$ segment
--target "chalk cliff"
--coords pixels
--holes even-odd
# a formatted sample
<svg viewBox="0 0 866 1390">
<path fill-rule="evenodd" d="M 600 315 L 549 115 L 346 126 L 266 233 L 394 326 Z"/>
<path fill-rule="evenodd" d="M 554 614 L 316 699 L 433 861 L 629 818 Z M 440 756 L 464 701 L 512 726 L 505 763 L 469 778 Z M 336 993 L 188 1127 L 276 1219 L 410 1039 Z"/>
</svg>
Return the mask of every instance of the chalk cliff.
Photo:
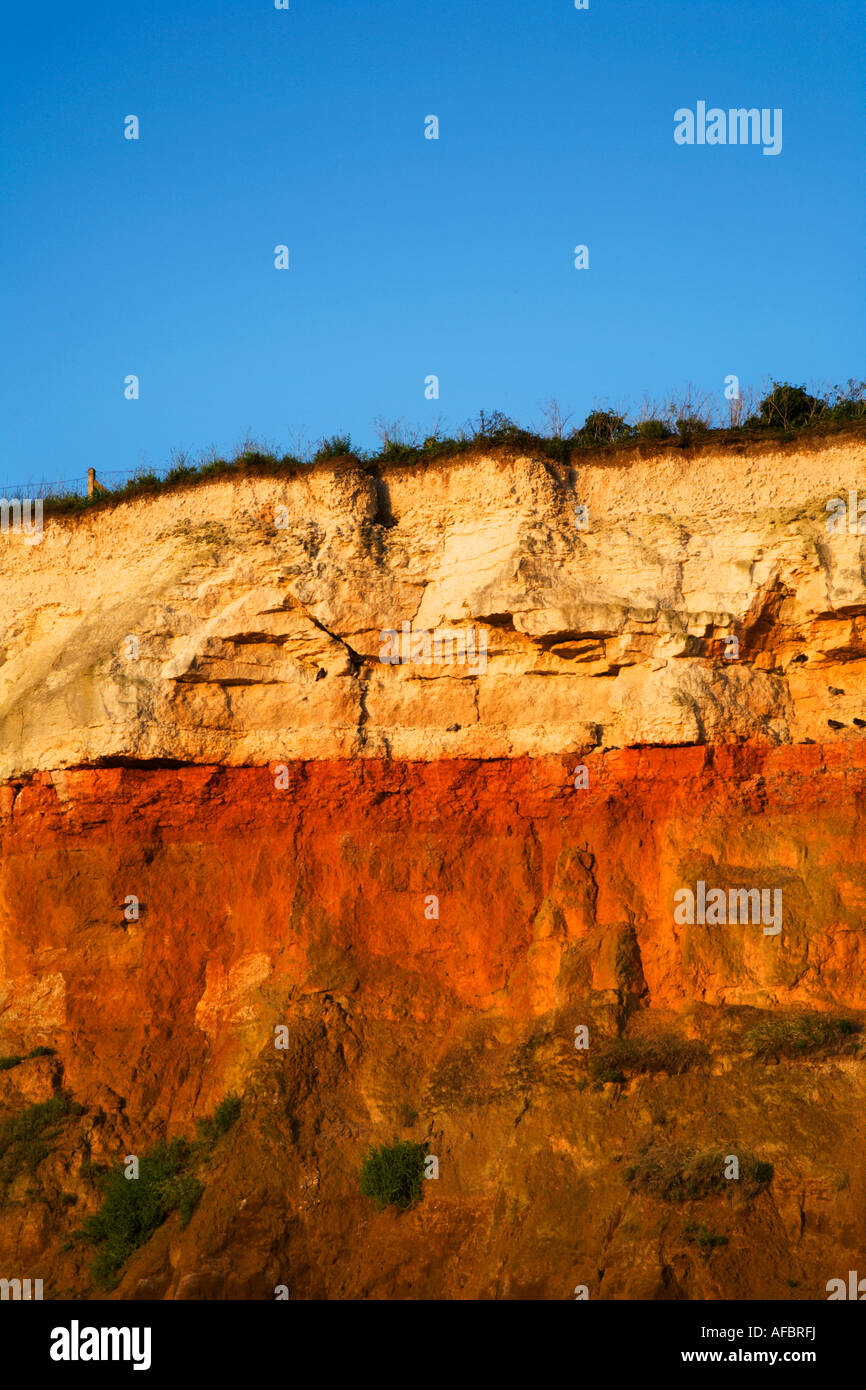
<svg viewBox="0 0 866 1390">
<path fill-rule="evenodd" d="M 100 1200 L 87 1163 L 115 1163 L 164 1136 L 187 1135 L 228 1091 L 244 1096 L 240 1118 L 208 1159 L 202 1199 L 186 1227 L 175 1213 L 125 1265 L 116 1298 L 269 1297 L 282 1284 L 296 1297 L 571 1297 L 580 1285 L 594 1298 L 826 1298 L 825 1283 L 864 1262 L 863 1057 L 866 874 L 861 812 L 866 784 L 866 584 L 862 536 L 827 532 L 827 503 L 858 488 L 866 462 L 862 435 L 596 458 L 568 467 L 500 451 L 383 470 L 343 461 L 275 477 L 251 472 L 46 521 L 42 541 L 0 537 L 0 1055 L 55 1049 L 0 1071 L 0 1119 L 61 1093 L 75 1102 L 28 1161 L 0 1160 L 0 1273 L 43 1278 L 47 1296 L 95 1296 L 87 1248 L 71 1234 Z M 362 1149 L 396 1135 L 426 1141 L 440 1168 L 412 1212 L 378 1214 L 357 1189 Z M 768 935 L 761 921 L 675 922 L 674 894 L 697 886 L 783 892 L 782 931 Z M 382 634 L 407 624 L 418 659 L 384 663 Z M 738 1155 L 744 1177 L 715 1183 L 713 1164 Z M 436 662 L 419 635 L 451 632 Z M 471 659 L 452 659 L 471 635 Z"/>
</svg>

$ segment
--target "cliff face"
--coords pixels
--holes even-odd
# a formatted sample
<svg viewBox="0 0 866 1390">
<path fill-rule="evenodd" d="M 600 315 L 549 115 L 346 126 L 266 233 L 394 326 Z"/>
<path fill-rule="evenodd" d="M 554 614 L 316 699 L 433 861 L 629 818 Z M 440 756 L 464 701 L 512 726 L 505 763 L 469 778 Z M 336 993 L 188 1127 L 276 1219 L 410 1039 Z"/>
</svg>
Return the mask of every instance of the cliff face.
<svg viewBox="0 0 866 1390">
<path fill-rule="evenodd" d="M 475 457 L 370 476 L 360 467 L 317 467 L 282 481 L 251 476 L 140 500 L 69 521 L 48 521 L 40 544 L 9 535 L 0 547 L 0 775 L 7 778 L 115 758 L 256 766 L 280 759 L 388 758 L 414 760 L 559 755 L 589 748 L 728 742 L 819 742 L 860 735 L 851 720 L 866 714 L 854 659 L 862 655 L 866 593 L 859 535 L 827 535 L 827 501 L 858 487 L 865 447 L 857 440 L 777 453 L 675 455 L 562 469 L 531 459 Z M 484 638 L 484 660 L 424 662 L 423 635 L 445 629 Z M 421 660 L 385 664 L 381 632 L 411 625 Z M 577 505 L 586 508 L 586 530 L 576 524 Z"/>
<path fill-rule="evenodd" d="M 860 1039 L 833 1022 L 864 1017 L 866 863 L 859 844 L 866 771 L 862 538 L 827 532 L 827 501 L 857 488 L 866 450 L 856 438 L 820 444 L 598 462 L 574 470 L 494 454 L 372 475 L 359 466 L 317 467 L 287 478 L 239 477 L 51 522 L 38 546 L 3 536 L 0 614 L 0 1054 L 56 1049 L 0 1072 L 0 1116 L 66 1092 L 76 1103 L 31 1162 L 11 1171 L 0 1213 L 0 1271 L 43 1278 L 47 1294 L 93 1295 L 87 1250 L 69 1235 L 99 1200 L 84 1160 L 115 1163 L 165 1135 L 188 1134 L 228 1091 L 244 1095 L 241 1118 L 208 1159 L 203 1198 L 186 1228 L 174 1214 L 125 1266 L 117 1297 L 270 1297 L 281 1283 L 296 1297 L 571 1297 L 580 1284 L 595 1298 L 817 1297 L 864 1258 L 863 1072 Z M 427 1141 L 440 1166 L 413 1212 L 378 1215 L 357 1190 L 361 1150 L 396 1135 Z M 688 1175 L 738 1155 L 744 1177 L 714 1185 Z M 723 889 L 726 916 L 699 911 L 698 899 Z M 759 911 L 730 910 L 738 889 L 753 893 Z"/>
</svg>

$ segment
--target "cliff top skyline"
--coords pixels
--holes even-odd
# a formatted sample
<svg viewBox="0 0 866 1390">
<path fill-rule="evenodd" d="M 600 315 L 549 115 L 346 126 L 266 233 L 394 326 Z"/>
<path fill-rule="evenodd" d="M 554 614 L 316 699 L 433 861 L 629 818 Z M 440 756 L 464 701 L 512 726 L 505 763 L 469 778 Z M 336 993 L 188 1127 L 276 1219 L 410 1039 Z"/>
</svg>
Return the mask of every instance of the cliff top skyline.
<svg viewBox="0 0 866 1390">
<path fill-rule="evenodd" d="M 18 9 L 8 17 L 0 105 L 16 186 L 0 225 L 6 332 L 0 355 L 0 477 L 68 478 L 96 464 L 120 470 L 159 467 L 175 449 L 229 451 L 248 435 L 295 444 L 359 427 L 358 445 L 372 448 L 376 413 L 431 433 L 439 416 L 452 426 L 486 403 L 527 422 L 551 395 L 578 418 L 692 381 L 722 402 L 727 376 L 815 383 L 866 375 L 862 365 L 862 185 L 850 175 L 865 134 L 858 54 L 865 47 L 866 17 L 856 6 L 733 2 L 709 21 L 702 0 L 666 7 L 597 0 L 579 11 L 570 0 L 348 4 L 343 0 L 226 6 L 156 0 L 145 9 L 91 3 L 85 13 Z M 780 151 L 766 159 L 744 115 L 741 143 L 712 144 L 712 111 L 784 112 L 771 129 Z M 684 109 L 704 112 L 692 145 L 677 143 Z"/>
</svg>

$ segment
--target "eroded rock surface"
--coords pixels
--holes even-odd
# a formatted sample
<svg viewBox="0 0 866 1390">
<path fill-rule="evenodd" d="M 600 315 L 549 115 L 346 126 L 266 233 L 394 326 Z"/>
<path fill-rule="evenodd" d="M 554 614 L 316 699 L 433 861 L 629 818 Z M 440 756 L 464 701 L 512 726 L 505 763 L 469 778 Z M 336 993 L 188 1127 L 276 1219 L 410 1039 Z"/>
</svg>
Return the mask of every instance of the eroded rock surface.
<svg viewBox="0 0 866 1390">
<path fill-rule="evenodd" d="M 857 487 L 865 456 L 857 439 L 720 454 L 598 461 L 570 472 L 536 460 L 491 455 L 371 476 L 360 466 L 320 467 L 286 479 L 240 477 L 47 524 L 41 545 L 3 537 L 0 618 L 0 1054 L 25 1058 L 0 1073 L 0 1122 L 61 1094 L 74 1101 L 33 1161 L 0 1171 L 0 1272 L 43 1279 L 47 1295 L 95 1296 L 87 1249 L 71 1235 L 100 1200 L 92 1169 L 194 1128 L 229 1091 L 243 1095 L 241 1115 L 202 1168 L 205 1193 L 186 1228 L 175 1213 L 125 1265 L 116 1298 L 270 1298 L 282 1283 L 294 1297 L 571 1298 L 582 1283 L 594 1298 L 815 1298 L 864 1260 L 864 1065 L 859 1032 L 795 1055 L 762 1056 L 750 1040 L 761 1023 L 866 1019 L 862 808 L 866 783 L 862 538 L 826 535 L 826 501 Z M 377 1215 L 357 1189 L 361 1151 L 396 1135 L 427 1141 L 441 1168 L 412 1213 Z M 782 932 L 768 936 L 759 922 L 677 923 L 674 894 L 697 885 L 782 891 Z M 408 622 L 416 632 L 449 628 L 486 633 L 487 665 L 380 663 L 380 633 Z M 646 1173 L 705 1154 L 737 1155 L 772 1167 L 772 1180 L 671 1200 Z M 635 1045 L 632 1062 L 600 1069 L 593 1059 L 619 1038 Z M 589 529 L 575 526 L 574 505 L 588 507 Z"/>
<path fill-rule="evenodd" d="M 425 467 L 393 467 L 378 481 L 360 466 L 317 468 L 280 480 L 252 476 L 142 499 L 75 519 L 48 519 L 40 545 L 7 536 L 0 550 L 0 775 L 5 777 L 117 757 L 240 765 L 288 759 L 382 756 L 414 760 L 558 754 L 587 748 L 757 740 L 772 743 L 859 737 L 866 699 L 858 658 L 863 655 L 866 588 L 860 535 L 827 535 L 827 500 L 858 486 L 866 450 L 859 441 L 732 456 L 713 453 L 563 468 L 529 458 L 465 457 Z M 486 660 L 383 664 L 381 633 L 407 623 L 414 632 L 458 631 L 484 635 Z M 575 504 L 588 508 L 588 529 L 576 525 Z"/>
</svg>

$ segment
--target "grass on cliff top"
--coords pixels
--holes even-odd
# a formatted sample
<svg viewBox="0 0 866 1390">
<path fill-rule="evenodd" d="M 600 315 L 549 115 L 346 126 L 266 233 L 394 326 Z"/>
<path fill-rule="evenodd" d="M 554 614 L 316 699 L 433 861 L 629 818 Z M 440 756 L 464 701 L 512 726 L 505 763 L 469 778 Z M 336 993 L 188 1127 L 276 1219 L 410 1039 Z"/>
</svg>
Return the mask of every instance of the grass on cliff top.
<svg viewBox="0 0 866 1390">
<path fill-rule="evenodd" d="M 566 465 L 597 451 L 643 450 L 646 445 L 686 448 L 696 444 L 743 445 L 756 440 L 789 441 L 805 433 L 821 434 L 866 426 L 866 381 L 850 380 L 847 385 L 828 388 L 821 394 L 811 394 L 802 386 L 775 382 L 762 399 L 747 391 L 732 406 L 728 421 L 722 420 L 712 396 L 696 394 L 692 389 L 659 403 L 645 402 L 637 420 L 612 410 L 594 409 L 579 428 L 567 429 L 570 418 L 552 401 L 543 409 L 545 429 L 525 428 L 499 411 L 481 412 L 451 436 L 438 429 L 424 437 L 401 422 L 377 422 L 382 447 L 369 453 L 354 446 L 350 434 L 329 436 L 300 454 L 279 453 L 247 441 L 230 460 L 212 453 L 195 464 L 185 452 L 174 454 L 175 464 L 164 474 L 140 470 L 121 487 L 87 497 L 75 492 L 45 496 L 45 514 L 77 513 L 137 497 L 240 472 L 281 475 L 332 461 L 364 464 L 375 474 L 383 464 L 419 464 L 474 451 L 501 448 L 532 454 Z"/>
<path fill-rule="evenodd" d="M 701 1042 L 684 1040 L 672 1035 L 661 1035 L 653 1038 L 616 1038 L 604 1042 L 592 1055 L 591 1070 L 594 1080 L 601 1083 L 613 1082 L 623 1084 L 631 1075 L 666 1073 L 676 1075 L 707 1062 L 709 1053 Z"/>
<path fill-rule="evenodd" d="M 204 1186 L 194 1170 L 208 1155 L 217 1139 L 231 1128 L 240 1114 L 241 1102 L 237 1096 L 229 1095 L 218 1106 L 212 1119 L 199 1120 L 197 1140 L 191 1142 L 183 1138 L 160 1142 L 139 1158 L 138 1178 L 127 1177 L 126 1165 L 119 1164 L 98 1178 L 102 1191 L 102 1203 L 98 1212 L 87 1218 L 77 1234 L 97 1249 L 90 1269 L 95 1281 L 103 1290 L 111 1290 L 117 1283 L 123 1266 L 133 1253 L 144 1244 L 173 1211 L 178 1210 L 182 1228 L 188 1224 L 204 1191 Z"/>
<path fill-rule="evenodd" d="M 369 1148 L 363 1156 L 360 1171 L 360 1192 L 374 1202 L 377 1212 L 383 1212 L 389 1204 L 402 1213 L 410 1209 L 420 1200 L 422 1194 L 426 1152 L 426 1144 L 409 1141 L 400 1141 L 395 1137 L 391 1143 Z"/>
<path fill-rule="evenodd" d="M 861 1026 L 847 1018 L 804 1014 L 781 1020 L 775 1020 L 762 1023 L 744 1034 L 744 1043 L 753 1056 L 761 1060 L 770 1060 L 814 1054 L 834 1054 L 859 1052 L 862 1045 L 859 1037 Z"/>
<path fill-rule="evenodd" d="M 670 1203 L 681 1203 L 724 1194 L 737 1195 L 749 1200 L 765 1189 L 772 1180 L 774 1171 L 772 1165 L 745 1154 L 739 1155 L 740 1175 L 738 1179 L 725 1178 L 726 1155 L 717 1150 L 690 1155 L 675 1149 L 662 1149 L 646 1153 L 633 1165 L 624 1170 L 623 1177 L 634 1190 Z"/>
</svg>

